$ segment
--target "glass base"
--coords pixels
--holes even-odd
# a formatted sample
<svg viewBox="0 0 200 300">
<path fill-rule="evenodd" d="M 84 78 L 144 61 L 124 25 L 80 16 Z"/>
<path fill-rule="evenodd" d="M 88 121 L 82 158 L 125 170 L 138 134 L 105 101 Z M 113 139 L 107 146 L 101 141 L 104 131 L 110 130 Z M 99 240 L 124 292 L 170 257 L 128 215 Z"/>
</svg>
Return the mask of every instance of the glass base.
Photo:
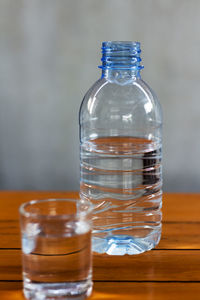
<svg viewBox="0 0 200 300">
<path fill-rule="evenodd" d="M 93 252 L 100 253 L 102 254 L 105 253 L 109 255 L 126 255 L 124 254 L 133 255 L 139 254 L 152 249 L 159 243 L 161 235 L 161 231 L 157 231 L 155 232 L 154 232 L 148 236 L 140 238 L 127 235 L 115 235 L 107 236 L 106 238 L 94 237 L 93 236 L 92 243 L 92 248 Z"/>
<path fill-rule="evenodd" d="M 28 279 L 25 278 L 24 281 L 24 289 L 23 289 L 26 299 L 37 300 L 46 300 L 50 299 L 61 300 L 67 299 L 65 300 L 81 300 L 85 299 L 91 295 L 92 291 L 92 281 L 90 280 L 78 282 L 72 282 L 68 283 L 64 282 L 56 283 L 38 283 L 32 282 Z"/>
</svg>

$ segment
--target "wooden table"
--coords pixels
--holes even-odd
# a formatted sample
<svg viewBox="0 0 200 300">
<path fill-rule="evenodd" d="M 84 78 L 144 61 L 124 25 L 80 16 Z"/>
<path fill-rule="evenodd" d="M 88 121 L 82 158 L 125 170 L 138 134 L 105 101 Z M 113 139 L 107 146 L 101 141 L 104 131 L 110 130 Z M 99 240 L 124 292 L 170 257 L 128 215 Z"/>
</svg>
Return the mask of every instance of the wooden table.
<svg viewBox="0 0 200 300">
<path fill-rule="evenodd" d="M 200 299 L 200 194 L 165 194 L 163 201 L 163 232 L 161 242 L 157 248 L 146 253 L 134 256 L 106 256 L 94 255 L 94 292 L 90 299 L 95 300 L 105 299 L 116 300 L 120 299 L 125 300 L 148 300 L 183 299 L 195 300 Z M 15 300 L 24 299 L 22 294 L 21 257 L 18 215 L 18 207 L 22 203 L 32 199 L 37 199 L 61 197 L 75 198 L 78 193 L 70 192 L 0 192 L 0 300 Z"/>
</svg>

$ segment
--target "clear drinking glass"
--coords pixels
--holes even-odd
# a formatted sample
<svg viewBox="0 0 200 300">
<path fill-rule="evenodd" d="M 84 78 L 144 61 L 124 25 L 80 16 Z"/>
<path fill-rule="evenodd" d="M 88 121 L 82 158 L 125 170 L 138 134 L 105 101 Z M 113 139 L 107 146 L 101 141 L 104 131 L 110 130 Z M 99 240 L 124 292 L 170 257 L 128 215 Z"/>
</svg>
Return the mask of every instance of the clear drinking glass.
<svg viewBox="0 0 200 300">
<path fill-rule="evenodd" d="M 20 217 L 22 244 L 22 256 L 24 289 L 24 294 L 27 299 L 77 299 L 81 300 L 86 298 L 91 294 L 92 288 L 92 267 L 91 244 L 91 214 L 92 206 L 88 201 L 71 199 L 47 199 L 45 200 L 35 200 L 22 204 L 20 208 Z"/>
</svg>

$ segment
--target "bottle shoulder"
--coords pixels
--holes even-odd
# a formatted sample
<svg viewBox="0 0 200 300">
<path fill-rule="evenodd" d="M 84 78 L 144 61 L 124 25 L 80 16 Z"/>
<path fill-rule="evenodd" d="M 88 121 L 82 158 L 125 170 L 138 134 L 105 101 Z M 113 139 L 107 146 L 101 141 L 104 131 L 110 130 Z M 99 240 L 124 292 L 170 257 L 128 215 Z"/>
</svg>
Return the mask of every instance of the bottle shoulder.
<svg viewBox="0 0 200 300">
<path fill-rule="evenodd" d="M 162 112 L 161 107 L 156 95 L 146 82 L 139 78 L 126 82 L 126 84 L 113 81 L 109 81 L 104 78 L 101 78 L 93 84 L 86 94 L 82 102 L 80 109 L 80 118 L 88 117 L 88 115 L 93 116 L 103 114 L 110 118 L 114 117 L 116 114 L 125 115 L 129 114 L 134 115 L 148 115 L 149 118 L 158 120 L 158 122 L 162 122 Z"/>
<path fill-rule="evenodd" d="M 131 80 L 126 82 L 120 83 L 117 81 L 109 81 L 104 78 L 100 78 L 100 79 L 96 81 L 86 93 L 83 99 L 83 101 L 87 101 L 94 98 L 97 101 L 103 97 L 107 95 L 108 95 L 115 98 L 119 95 L 121 99 L 127 101 L 125 100 L 129 97 L 133 99 L 134 98 L 140 97 L 142 96 L 148 100 L 158 101 L 158 99 L 155 93 L 152 89 L 146 82 L 139 78 L 134 80 Z"/>
</svg>

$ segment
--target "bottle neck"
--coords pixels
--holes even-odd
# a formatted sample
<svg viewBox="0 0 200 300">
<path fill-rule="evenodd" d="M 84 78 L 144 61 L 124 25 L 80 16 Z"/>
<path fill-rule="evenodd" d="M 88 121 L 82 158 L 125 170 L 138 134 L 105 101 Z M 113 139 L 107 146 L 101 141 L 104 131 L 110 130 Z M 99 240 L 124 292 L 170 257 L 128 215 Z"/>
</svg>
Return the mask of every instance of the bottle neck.
<svg viewBox="0 0 200 300">
<path fill-rule="evenodd" d="M 140 78 L 140 71 L 143 67 L 140 64 L 141 60 L 140 55 L 141 50 L 140 49 L 140 43 L 136 42 L 115 42 L 109 41 L 111 42 L 103 42 L 102 47 L 102 66 L 99 67 L 102 69 L 102 77 L 111 80 L 128 80 L 133 79 Z"/>
<path fill-rule="evenodd" d="M 102 78 L 106 78 L 108 80 L 131 80 L 129 79 L 136 80 L 137 78 L 141 78 L 140 74 L 140 70 L 124 69 L 126 70 L 118 69 L 102 69 Z"/>
</svg>

